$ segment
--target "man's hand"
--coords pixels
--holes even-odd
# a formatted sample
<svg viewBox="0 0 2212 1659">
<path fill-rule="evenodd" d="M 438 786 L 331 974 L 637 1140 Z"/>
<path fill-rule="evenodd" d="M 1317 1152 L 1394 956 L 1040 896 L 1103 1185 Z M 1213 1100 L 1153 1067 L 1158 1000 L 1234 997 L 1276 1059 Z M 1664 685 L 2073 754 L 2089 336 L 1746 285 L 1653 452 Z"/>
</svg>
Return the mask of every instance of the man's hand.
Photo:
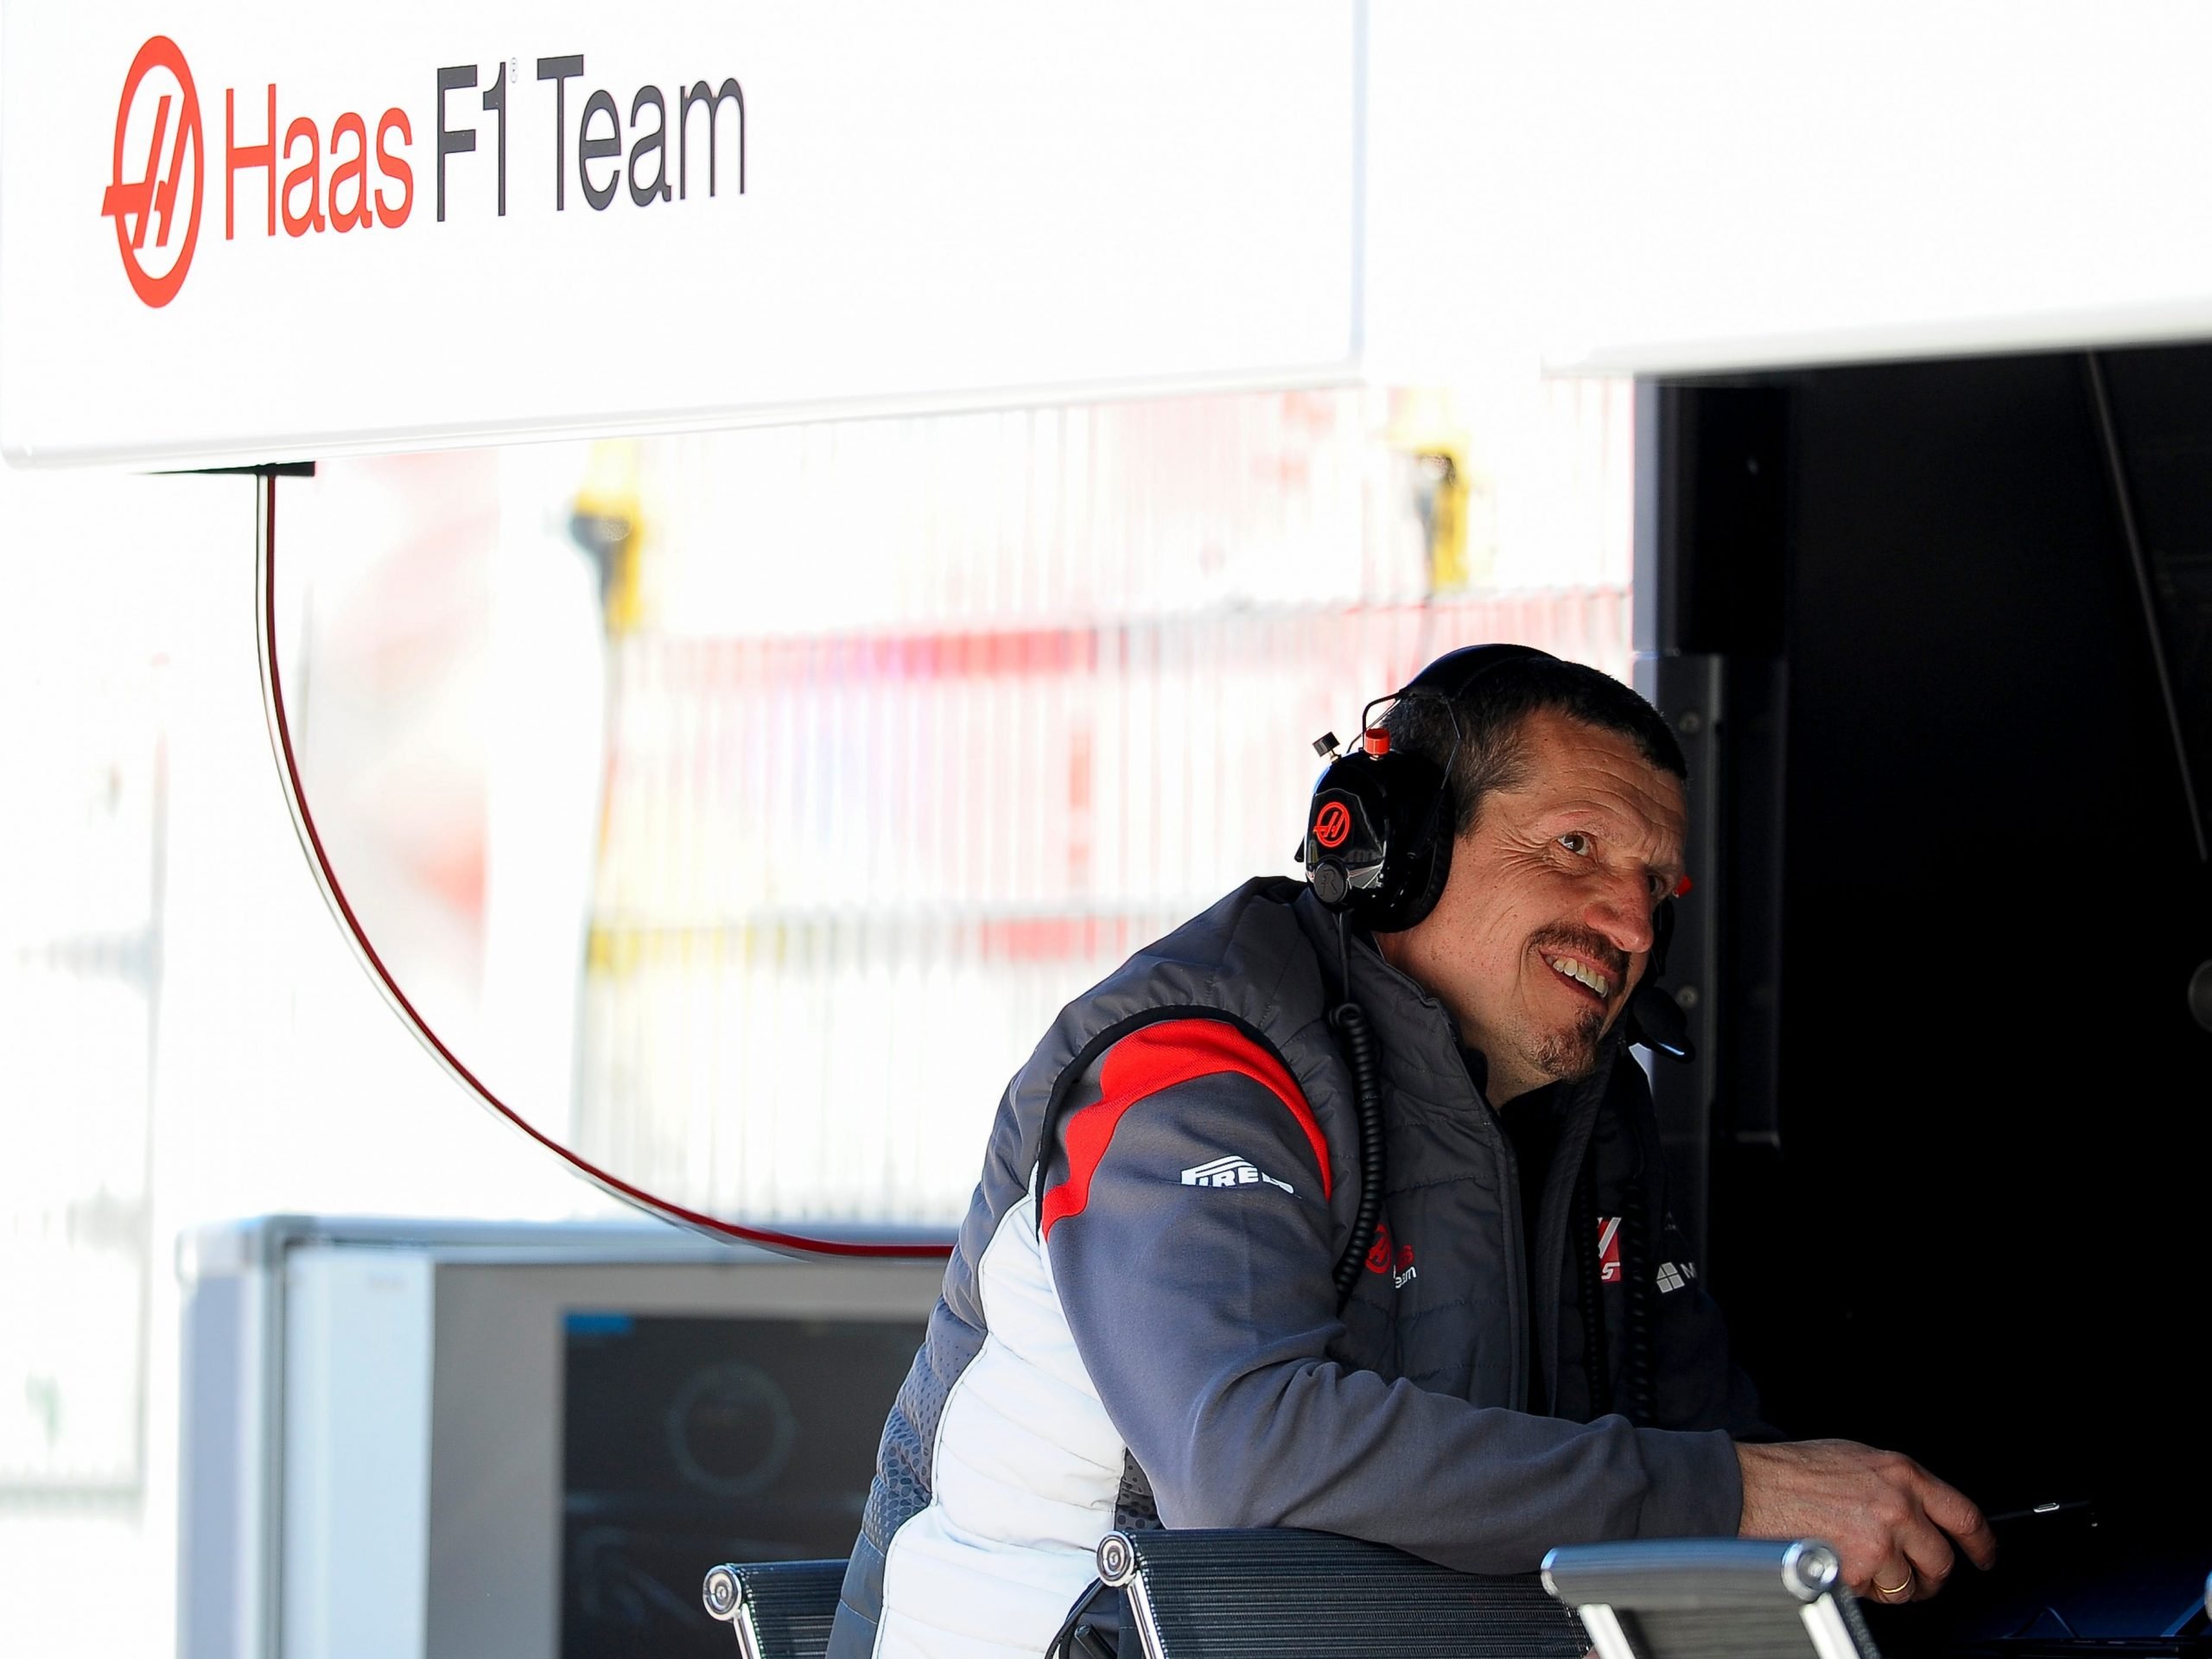
<svg viewBox="0 0 2212 1659">
<path fill-rule="evenodd" d="M 1839 1550 L 1842 1579 L 1856 1594 L 1891 1605 L 1934 1595 L 1951 1572 L 1955 1560 L 1953 1541 L 1978 1566 L 1986 1570 L 1996 1560 L 1995 1535 L 1974 1503 L 1903 1455 L 1841 1440 L 1737 1446 L 1742 1475 L 1743 1508 L 1739 1535 L 1747 1537 L 1820 1537 Z"/>
</svg>

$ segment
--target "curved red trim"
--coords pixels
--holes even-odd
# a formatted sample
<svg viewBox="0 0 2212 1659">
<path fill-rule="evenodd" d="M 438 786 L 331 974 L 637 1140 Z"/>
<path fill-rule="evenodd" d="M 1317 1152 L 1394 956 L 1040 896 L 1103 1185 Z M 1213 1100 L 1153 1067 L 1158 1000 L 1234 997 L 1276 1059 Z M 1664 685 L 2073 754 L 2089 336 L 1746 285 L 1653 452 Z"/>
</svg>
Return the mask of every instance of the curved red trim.
<svg viewBox="0 0 2212 1659">
<path fill-rule="evenodd" d="M 1090 1181 L 1125 1112 L 1139 1100 L 1200 1077 L 1231 1072 L 1251 1077 L 1271 1091 L 1296 1119 L 1314 1154 L 1325 1200 L 1331 1193 L 1331 1175 L 1325 1141 L 1301 1090 L 1276 1055 L 1222 1020 L 1196 1017 L 1144 1026 L 1111 1047 L 1101 1068 L 1101 1097 L 1071 1117 L 1065 1137 L 1069 1160 L 1068 1178 L 1046 1192 L 1040 1210 L 1040 1233 L 1047 1235 L 1057 1220 L 1081 1212 L 1087 1206 Z"/>
<path fill-rule="evenodd" d="M 810 1236 L 727 1222 L 662 1198 L 614 1176 L 542 1132 L 490 1091 L 430 1028 L 388 970 L 338 881 L 308 804 L 290 734 L 276 656 L 275 543 L 276 476 L 264 474 L 257 508 L 257 558 L 261 601 L 257 620 L 268 711 L 282 766 L 283 779 L 305 849 L 321 885 L 365 966 L 414 1034 L 481 1103 L 521 1133 L 611 1195 L 666 1219 L 720 1238 L 744 1242 L 789 1252 L 864 1257 L 942 1259 L 950 1255 L 950 1247 L 940 1244 L 863 1241 Z"/>
</svg>

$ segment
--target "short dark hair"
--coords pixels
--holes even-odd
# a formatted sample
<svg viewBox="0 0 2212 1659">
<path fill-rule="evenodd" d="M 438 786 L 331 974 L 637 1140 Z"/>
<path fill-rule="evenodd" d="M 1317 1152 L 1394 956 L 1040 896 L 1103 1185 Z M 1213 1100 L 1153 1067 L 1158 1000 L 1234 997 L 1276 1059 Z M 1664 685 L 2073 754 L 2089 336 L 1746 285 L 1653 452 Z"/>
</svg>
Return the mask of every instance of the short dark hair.
<svg viewBox="0 0 2212 1659">
<path fill-rule="evenodd" d="M 1525 774 L 1526 750 L 1521 737 L 1527 717 L 1546 710 L 1630 739 L 1649 765 L 1687 780 L 1688 766 L 1675 734 L 1657 711 L 1637 692 L 1595 668 L 1550 658 L 1513 659 L 1484 672 L 1457 698 L 1414 695 L 1395 702 L 1382 719 L 1395 751 L 1410 751 L 1442 768 L 1453 750 L 1455 715 L 1460 740 L 1448 784 L 1454 836 L 1464 836 L 1475 823 L 1483 798 L 1491 790 L 1516 788 Z"/>
</svg>

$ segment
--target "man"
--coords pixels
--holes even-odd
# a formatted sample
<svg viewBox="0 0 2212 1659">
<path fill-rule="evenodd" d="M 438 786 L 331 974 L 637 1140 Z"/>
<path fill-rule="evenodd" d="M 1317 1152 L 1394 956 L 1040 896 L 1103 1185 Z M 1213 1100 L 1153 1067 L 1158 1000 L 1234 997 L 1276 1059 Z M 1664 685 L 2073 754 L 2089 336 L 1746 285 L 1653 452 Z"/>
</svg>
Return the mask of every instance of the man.
<svg viewBox="0 0 2212 1659">
<path fill-rule="evenodd" d="M 891 1415 L 831 1645 L 832 1656 L 1040 1655 L 1090 1580 L 1096 1541 L 1115 1526 L 1298 1526 L 1378 1541 L 1470 1572 L 1528 1572 L 1553 1545 L 1640 1535 L 1821 1535 L 1837 1545 L 1853 1588 L 1892 1602 L 1934 1592 L 1961 1548 L 1986 1566 L 1992 1538 L 1974 1504 L 1902 1457 L 1848 1443 L 1758 1444 L 1757 1405 L 1666 1209 L 1662 1163 L 1643 1071 L 1627 1052 L 1621 1016 L 1653 950 L 1657 909 L 1682 877 L 1685 763 L 1650 706 L 1605 675 L 1516 647 L 1482 647 L 1442 658 L 1399 696 L 1367 756 L 1338 761 L 1328 779 L 1383 779 L 1374 810 L 1400 815 L 1388 880 L 1254 880 L 1141 953 L 1066 1009 L 1008 1088 L 930 1333 Z M 1379 1115 L 1384 1173 L 1373 1241 L 1361 1235 L 1361 1095 Z M 1347 831 L 1319 804 L 1306 851 Z M 1411 867 L 1410 897 L 1376 899 Z"/>
</svg>

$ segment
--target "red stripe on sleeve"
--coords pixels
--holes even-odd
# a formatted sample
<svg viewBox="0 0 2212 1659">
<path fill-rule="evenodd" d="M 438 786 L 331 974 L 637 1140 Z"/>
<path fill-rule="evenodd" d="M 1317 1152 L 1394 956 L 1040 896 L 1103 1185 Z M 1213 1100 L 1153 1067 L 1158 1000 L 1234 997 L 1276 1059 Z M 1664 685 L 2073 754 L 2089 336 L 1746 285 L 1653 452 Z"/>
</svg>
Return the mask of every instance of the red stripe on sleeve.
<svg viewBox="0 0 2212 1659">
<path fill-rule="evenodd" d="M 1314 1154 L 1325 1200 L 1332 1191 L 1326 1144 L 1302 1091 L 1280 1059 L 1235 1027 L 1217 1019 L 1193 1018 L 1164 1021 L 1135 1030 L 1109 1050 L 1101 1070 L 1102 1097 L 1072 1116 L 1064 1135 L 1069 1158 L 1068 1178 L 1046 1192 L 1040 1211 L 1040 1230 L 1046 1236 L 1058 1219 L 1080 1213 L 1087 1205 L 1091 1179 L 1127 1109 L 1148 1096 L 1201 1077 L 1233 1071 L 1250 1077 L 1269 1089 L 1297 1121 Z"/>
</svg>

